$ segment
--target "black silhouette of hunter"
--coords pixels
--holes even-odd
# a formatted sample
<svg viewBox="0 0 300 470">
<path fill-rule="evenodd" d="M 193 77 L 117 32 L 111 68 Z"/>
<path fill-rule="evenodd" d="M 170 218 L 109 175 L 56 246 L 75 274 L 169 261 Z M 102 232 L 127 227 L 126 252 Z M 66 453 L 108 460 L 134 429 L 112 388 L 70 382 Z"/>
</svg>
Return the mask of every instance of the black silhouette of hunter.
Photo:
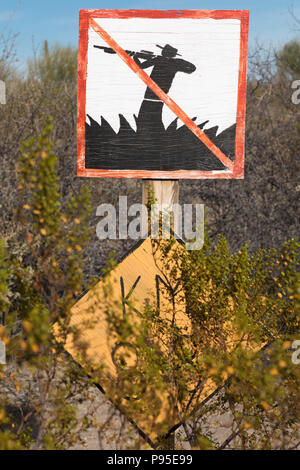
<svg viewBox="0 0 300 470">
<path fill-rule="evenodd" d="M 150 75 L 151 79 L 167 94 L 170 89 L 175 76 L 177 72 L 183 72 L 189 74 L 195 71 L 196 69 L 195 65 L 185 60 L 175 57 L 179 55 L 178 50 L 168 44 L 163 47 L 159 46 L 156 46 L 162 49 L 161 54 L 147 59 L 142 62 L 140 61 L 138 53 L 133 54 L 133 58 L 142 70 L 153 66 L 153 69 Z M 162 111 L 164 103 L 160 99 L 149 87 L 147 87 L 143 101 L 139 111 L 137 122 L 137 128 L 138 132 L 151 131 L 151 133 L 160 132 L 164 131 L 164 127 L 162 121 Z"/>
</svg>

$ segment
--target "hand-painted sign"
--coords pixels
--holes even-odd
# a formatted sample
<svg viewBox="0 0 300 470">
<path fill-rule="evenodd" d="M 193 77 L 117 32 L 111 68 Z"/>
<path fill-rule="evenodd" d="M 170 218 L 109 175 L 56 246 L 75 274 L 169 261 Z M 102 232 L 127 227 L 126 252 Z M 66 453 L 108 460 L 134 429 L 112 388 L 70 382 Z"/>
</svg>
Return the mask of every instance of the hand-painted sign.
<svg viewBox="0 0 300 470">
<path fill-rule="evenodd" d="M 146 341 L 147 346 L 155 345 L 157 357 L 169 356 L 172 340 L 172 325 L 176 325 L 177 333 L 181 335 L 183 347 L 191 348 L 193 329 L 181 283 L 171 275 L 175 262 L 164 263 L 161 248 L 150 238 L 139 242 L 115 268 L 106 277 L 101 279 L 93 288 L 84 294 L 72 308 L 67 336 L 63 328 L 64 348 L 101 387 L 110 399 L 138 428 L 151 442 L 155 442 L 162 431 L 164 424 L 169 423 L 165 432 L 180 426 L 179 415 L 183 416 L 186 411 L 185 405 L 193 406 L 212 396 L 218 386 L 208 373 L 203 375 L 199 383 L 199 377 L 192 374 L 185 379 L 188 394 L 177 403 L 180 413 L 178 414 L 171 398 L 173 391 L 167 380 L 164 388 L 160 388 L 145 376 L 137 354 L 140 335 L 141 314 L 147 305 L 156 309 L 157 317 L 163 321 L 165 327 L 157 329 L 158 323 L 154 323 L 154 327 Z M 225 338 L 227 351 L 234 351 L 238 344 L 254 350 L 261 349 L 262 345 L 254 343 L 244 333 L 240 334 L 233 323 L 227 322 L 222 331 L 223 339 Z M 126 342 L 120 341 L 119 328 L 125 318 L 130 319 L 131 327 Z M 132 388 L 120 380 L 120 373 L 125 367 L 128 373 L 127 382 L 131 377 L 140 393 L 132 397 Z M 192 362 L 200 359 L 204 351 L 200 345 L 195 348 Z M 177 252 L 185 248 L 177 240 L 173 247 Z M 61 336 L 59 326 L 55 325 L 54 331 L 59 341 Z M 212 285 L 207 284 L 208 299 L 211 294 Z M 136 407 L 129 406 L 133 399 Z M 199 393 L 193 393 L 197 387 Z M 173 294 L 169 296 L 170 288 Z M 231 300 L 233 309 L 235 303 Z M 120 359 L 123 355 L 122 365 Z"/>
<path fill-rule="evenodd" d="M 119 377 L 119 355 L 125 353 L 127 368 L 132 368 L 134 375 L 133 380 L 140 380 L 143 385 L 145 378 L 140 374 L 137 366 L 133 367 L 136 362 L 135 349 L 137 330 L 140 321 L 138 311 L 143 312 L 147 303 L 156 306 L 158 315 L 171 324 L 173 319 L 173 309 L 169 297 L 166 293 L 165 276 L 169 273 L 170 267 L 166 268 L 161 260 L 163 254 L 153 248 L 151 237 L 139 242 L 134 248 L 111 272 L 106 278 L 102 278 L 95 286 L 81 297 L 72 309 L 68 334 L 64 346 L 68 352 L 100 385 L 110 399 L 151 441 L 155 441 L 160 433 L 164 422 L 169 424 L 170 429 L 178 423 L 178 417 L 174 413 L 174 407 L 170 406 L 167 392 L 152 386 L 142 387 L 142 396 L 138 397 L 126 396 L 126 383 L 121 393 Z M 185 334 L 190 333 L 190 322 L 186 312 L 186 307 L 178 285 L 169 279 L 169 284 L 174 290 L 174 298 L 176 309 L 176 325 L 184 330 Z M 111 316 L 116 315 L 120 318 L 125 318 L 129 311 L 133 331 L 126 343 L 120 341 L 119 336 L 108 321 L 108 311 Z M 210 382 L 207 387 L 203 388 L 202 399 L 210 395 L 215 388 Z M 167 331 L 165 336 L 161 334 L 165 341 L 160 344 L 162 354 L 168 354 L 167 337 Z M 147 403 L 151 407 L 156 400 L 165 404 L 152 411 L 145 409 Z M 134 411 L 128 404 L 134 398 L 137 406 Z M 59 328 L 56 324 L 55 333 L 59 339 Z M 176 242 L 175 247 L 183 249 L 183 245 Z M 110 283 L 109 296 L 105 290 Z"/>
<path fill-rule="evenodd" d="M 249 11 L 224 11 L 190 10 L 174 11 L 152 10 L 80 10 L 79 66 L 78 79 L 78 176 L 152 178 L 243 178 L 246 84 L 246 67 Z"/>
</svg>

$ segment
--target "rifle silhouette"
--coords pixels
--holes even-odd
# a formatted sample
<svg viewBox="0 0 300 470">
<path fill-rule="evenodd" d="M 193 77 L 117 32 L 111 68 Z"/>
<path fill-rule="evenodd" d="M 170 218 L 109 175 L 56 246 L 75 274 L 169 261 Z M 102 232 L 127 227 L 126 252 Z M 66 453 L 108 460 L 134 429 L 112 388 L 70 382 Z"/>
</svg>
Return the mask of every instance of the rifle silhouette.
<svg viewBox="0 0 300 470">
<path fill-rule="evenodd" d="M 125 50 L 126 53 L 131 56 L 135 54 L 139 58 L 144 59 L 153 58 L 157 56 L 153 53 L 154 52 L 143 50 L 142 50 L 139 52 Z M 116 52 L 111 48 L 103 46 L 94 45 L 93 47 L 100 49 L 101 49 L 106 53 L 112 54 L 116 54 Z"/>
</svg>

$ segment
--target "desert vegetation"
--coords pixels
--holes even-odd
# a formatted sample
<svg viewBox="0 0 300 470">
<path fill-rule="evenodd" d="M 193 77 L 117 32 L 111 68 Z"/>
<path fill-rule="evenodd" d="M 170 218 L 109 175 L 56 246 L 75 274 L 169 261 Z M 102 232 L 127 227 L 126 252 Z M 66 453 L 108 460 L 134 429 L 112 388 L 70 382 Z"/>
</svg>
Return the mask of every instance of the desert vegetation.
<svg viewBox="0 0 300 470">
<path fill-rule="evenodd" d="M 121 369 L 118 386 L 104 392 L 122 410 L 122 392 L 138 396 L 145 384 L 153 383 L 167 395 L 179 426 L 176 441 L 164 421 L 157 440 L 146 439 L 112 406 L 99 418 L 99 391 L 94 384 L 101 384 L 102 370 L 94 370 L 91 363 L 84 371 L 64 351 L 64 344 L 54 338 L 52 325 L 59 322 L 62 336 L 67 337 L 72 307 L 78 296 L 96 282 L 110 259 L 110 267 L 132 247 L 131 240 L 99 241 L 96 237 L 96 207 L 103 202 L 116 204 L 120 195 L 127 195 L 130 202 L 141 202 L 141 182 L 112 179 L 81 179 L 75 177 L 76 151 L 76 50 L 59 45 L 49 48 L 46 41 L 21 72 L 13 54 L 15 36 L 1 34 L 0 39 L 0 79 L 6 82 L 6 105 L 0 105 L 0 135 L 1 177 L 0 192 L 0 339 L 6 344 L 8 364 L 0 367 L 0 449 L 64 449 L 83 445 L 85 433 L 93 426 L 98 430 L 99 444 L 131 448 L 169 448 L 187 445 L 194 449 L 293 449 L 299 447 L 299 398 L 300 367 L 291 362 L 291 345 L 299 336 L 299 275 L 297 270 L 299 223 L 299 172 L 300 106 L 292 102 L 292 83 L 300 77 L 300 42 L 296 40 L 277 50 L 257 46 L 249 55 L 245 173 L 245 180 L 185 181 L 180 182 L 180 201 L 184 203 L 205 203 L 207 239 L 203 250 L 193 253 L 172 251 L 174 269 L 168 275 L 166 294 L 173 303 L 173 283 L 181 285 L 181 293 L 187 300 L 192 332 L 188 336 L 175 324 L 167 320 L 159 320 L 151 303 L 139 312 L 139 330 L 129 318 L 119 320 L 117 305 L 110 306 L 107 319 L 119 341 L 136 344 L 141 360 L 138 370 Z M 150 401 L 129 401 L 130 415 L 146 410 L 150 419 L 154 409 Z M 214 391 L 209 400 L 201 400 L 206 381 L 214 382 Z M 237 339 L 235 349 L 228 347 L 228 325 Z M 167 256 L 174 240 L 160 246 L 163 256 Z M 228 431 L 220 437 L 217 431 L 220 419 Z M 131 379 L 141 374 L 144 378 L 142 384 Z M 126 364 L 126 354 L 119 363 Z M 245 349 L 245 341 L 253 345 Z"/>
</svg>

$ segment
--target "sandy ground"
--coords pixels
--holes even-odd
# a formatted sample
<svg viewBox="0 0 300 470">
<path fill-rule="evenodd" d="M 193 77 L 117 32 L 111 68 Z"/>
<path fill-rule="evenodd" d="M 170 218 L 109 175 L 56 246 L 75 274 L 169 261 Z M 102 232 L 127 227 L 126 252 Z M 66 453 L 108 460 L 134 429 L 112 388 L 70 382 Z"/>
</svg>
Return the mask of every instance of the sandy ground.
<svg viewBox="0 0 300 470">
<path fill-rule="evenodd" d="M 133 428 L 124 415 L 117 411 L 105 395 L 95 388 L 92 392 L 94 401 L 93 406 L 97 407 L 95 415 L 97 424 L 90 427 L 84 435 L 84 445 L 78 444 L 71 449 L 76 450 L 121 450 L 127 449 L 129 445 L 134 445 L 135 440 L 139 438 L 139 434 Z M 214 438 L 222 442 L 231 434 L 230 425 L 230 413 L 219 416 L 214 416 L 207 422 L 207 426 L 213 434 Z M 180 448 L 188 450 L 192 447 L 185 441 L 185 433 L 182 426 L 176 432 L 176 448 Z M 83 416 L 91 405 L 88 403 L 83 403 L 79 405 L 79 415 Z M 151 449 L 147 442 L 142 440 L 141 447 L 143 450 Z M 104 423 L 107 423 L 107 427 L 101 428 Z"/>
</svg>

